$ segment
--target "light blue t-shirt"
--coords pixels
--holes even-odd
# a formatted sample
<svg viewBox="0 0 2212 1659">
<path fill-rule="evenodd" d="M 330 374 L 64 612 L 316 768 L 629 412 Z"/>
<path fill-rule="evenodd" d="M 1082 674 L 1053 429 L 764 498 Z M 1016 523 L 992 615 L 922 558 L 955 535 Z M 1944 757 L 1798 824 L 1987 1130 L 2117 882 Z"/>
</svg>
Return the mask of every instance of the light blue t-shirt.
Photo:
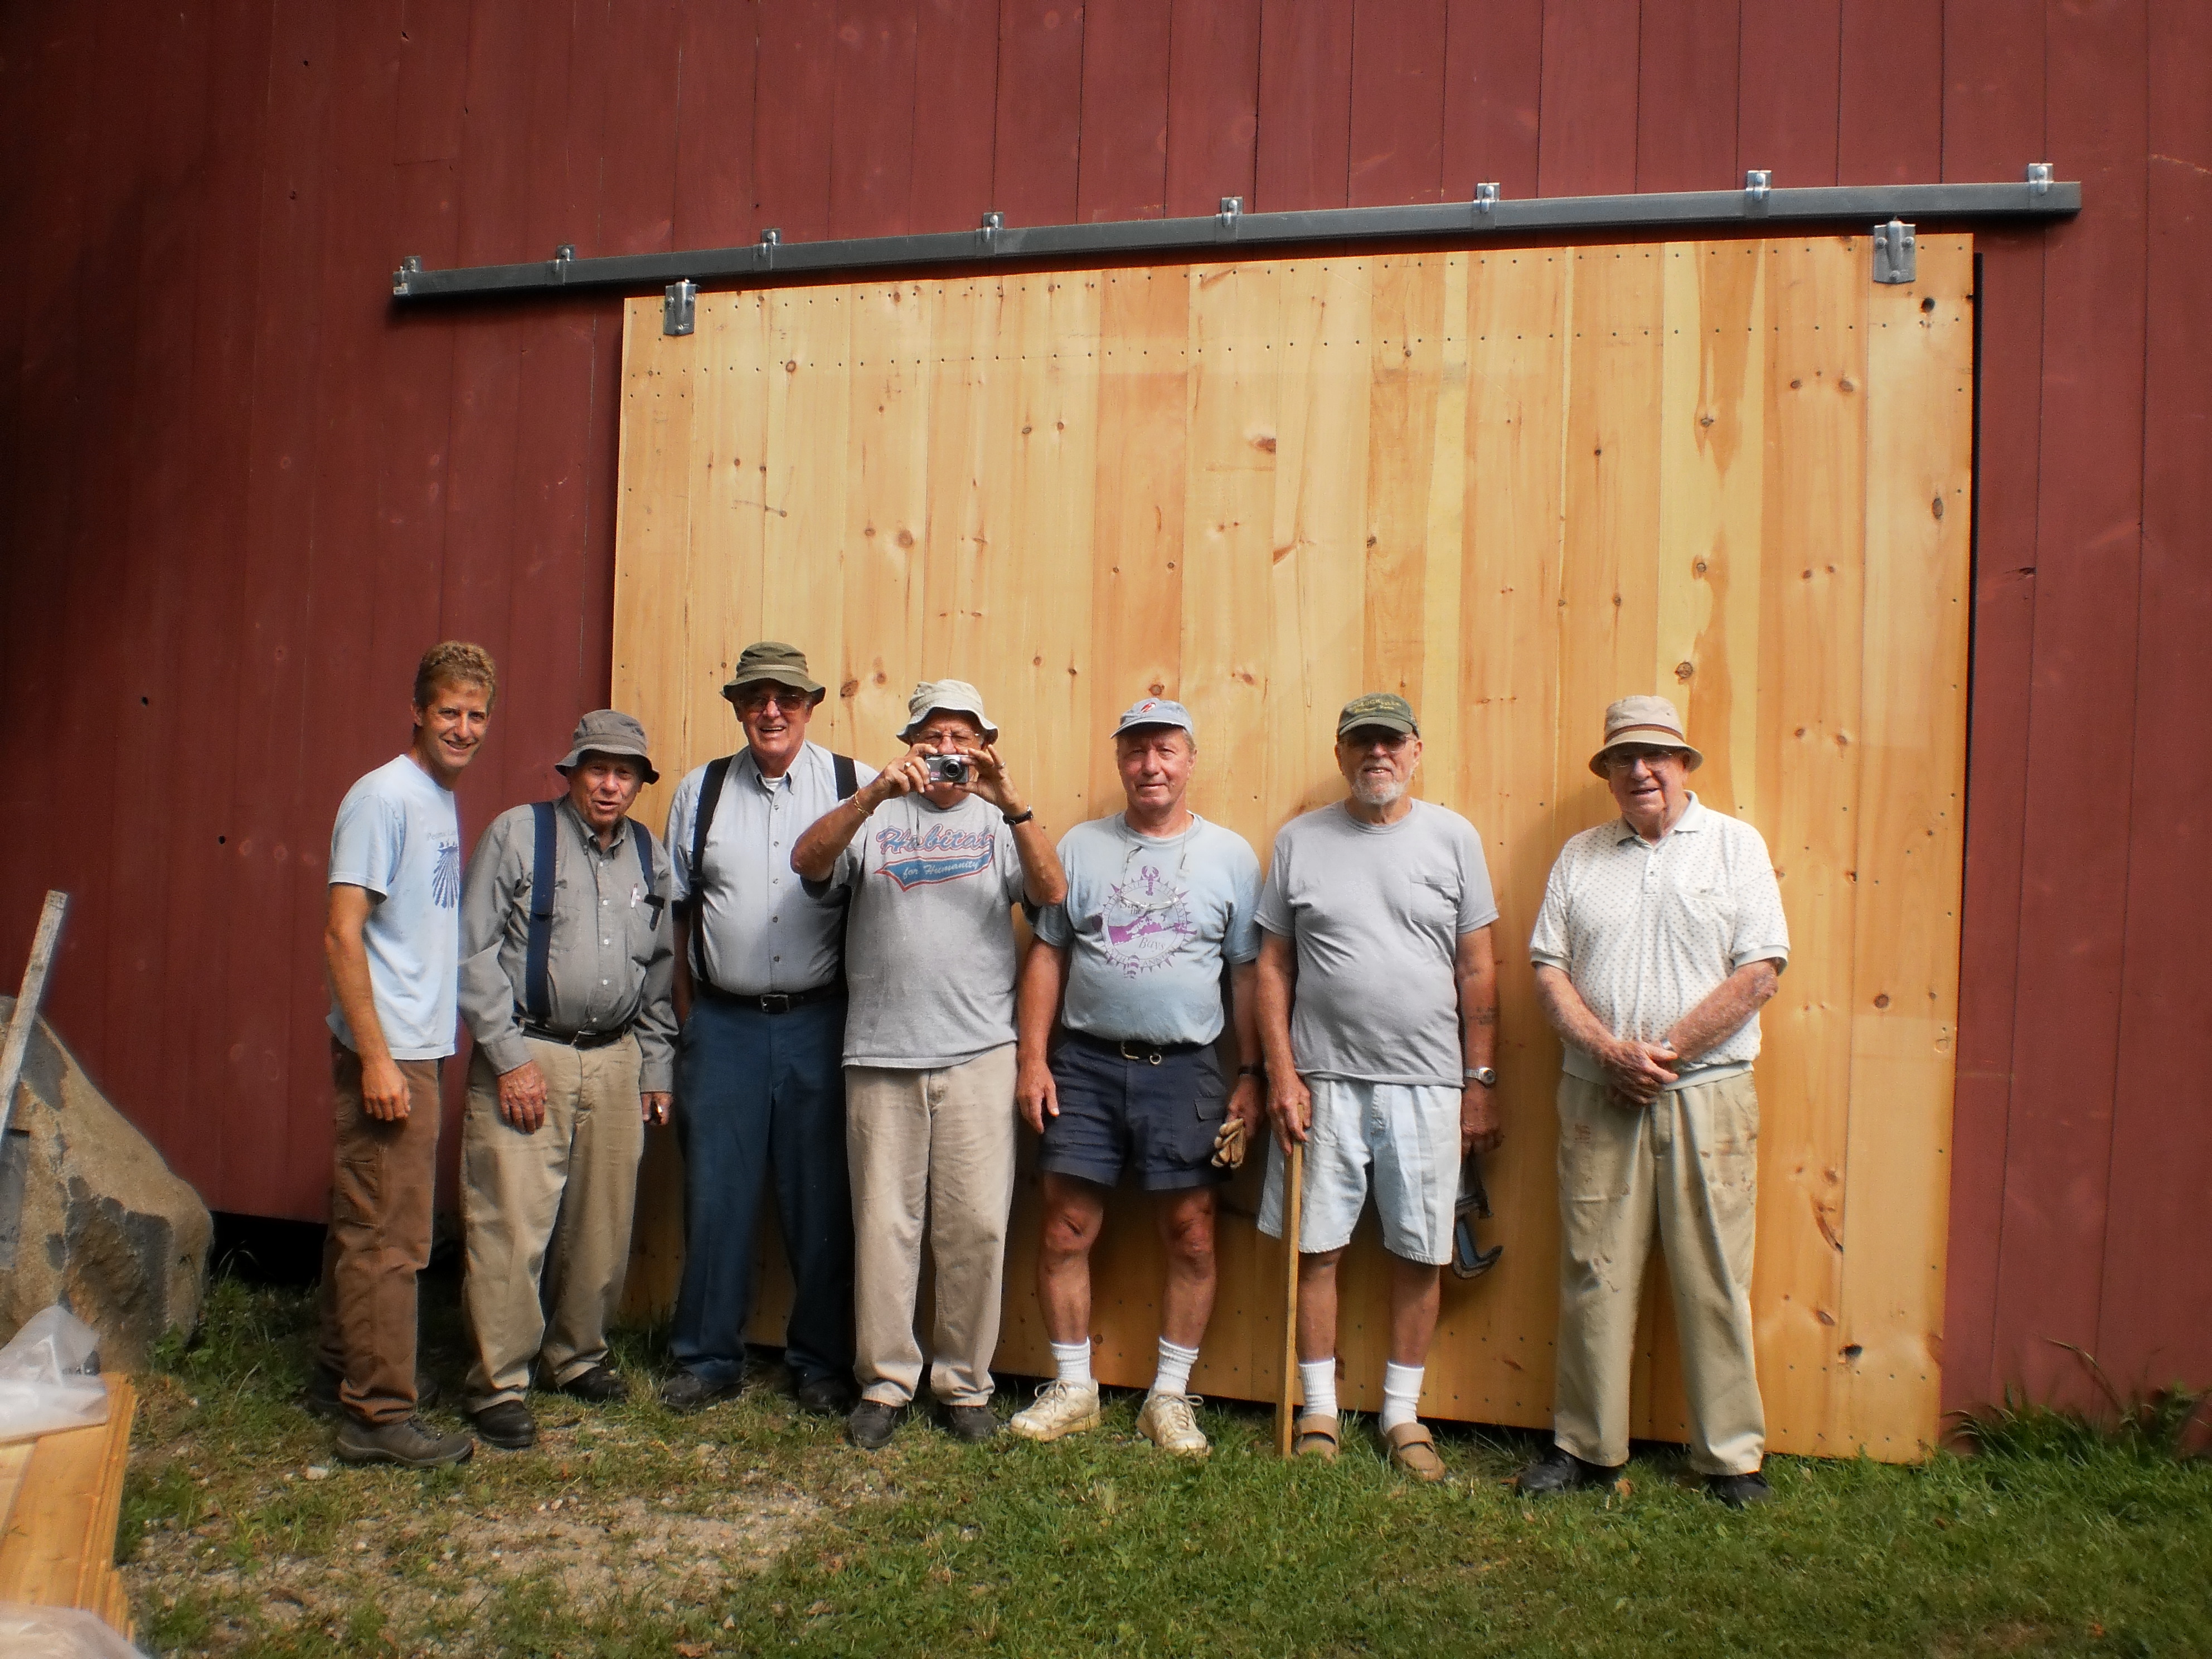
<svg viewBox="0 0 2212 1659">
<path fill-rule="evenodd" d="M 375 896 L 363 929 L 374 1005 L 392 1058 L 405 1060 L 438 1059 L 455 1053 L 461 880 L 461 838 L 456 798 L 404 754 L 359 780 L 343 799 L 333 832 L 328 883 L 363 887 Z M 358 1052 L 358 1045 L 334 999 L 326 1024 L 340 1041 Z"/>
<path fill-rule="evenodd" d="M 1069 1029 L 1106 1040 L 1136 1040 L 1158 1043 L 1211 1042 L 1223 1029 L 1222 966 L 1255 961 L 1260 950 L 1255 915 L 1261 882 L 1258 858 L 1241 836 L 1195 817 L 1182 835 L 1157 839 L 1138 835 L 1117 814 L 1077 825 L 1061 840 L 1057 852 L 1069 885 L 1064 902 L 1042 909 L 1034 927 L 1038 939 L 1068 950 L 1068 973 L 1061 1018 Z"/>
</svg>

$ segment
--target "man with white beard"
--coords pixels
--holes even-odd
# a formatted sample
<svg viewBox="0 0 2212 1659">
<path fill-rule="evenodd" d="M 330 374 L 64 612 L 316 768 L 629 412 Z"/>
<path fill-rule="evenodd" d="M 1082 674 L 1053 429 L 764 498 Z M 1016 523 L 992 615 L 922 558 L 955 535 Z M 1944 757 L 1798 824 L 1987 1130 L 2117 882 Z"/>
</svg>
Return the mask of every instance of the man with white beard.
<svg viewBox="0 0 2212 1659">
<path fill-rule="evenodd" d="M 1391 1272 L 1389 1348 L 1377 1427 L 1392 1465 L 1416 1479 L 1435 1482 L 1446 1473 L 1416 1409 L 1440 1305 L 1440 1267 L 1450 1259 L 1458 1173 L 1468 1151 L 1492 1152 L 1502 1139 L 1493 1095 L 1497 1006 L 1492 927 L 1498 915 L 1479 832 L 1460 814 L 1409 794 L 1422 747 L 1413 709 L 1395 693 L 1355 697 L 1340 714 L 1334 757 L 1349 788 L 1346 800 L 1295 818 L 1279 831 L 1257 913 L 1262 935 L 1255 990 L 1275 1134 L 1259 1227 L 1281 1237 L 1285 1156 L 1293 1142 L 1304 1143 L 1297 1344 L 1305 1406 L 1295 1428 L 1297 1454 L 1334 1461 L 1339 1448 L 1336 1393 L 1337 1271 L 1371 1186 Z"/>
</svg>

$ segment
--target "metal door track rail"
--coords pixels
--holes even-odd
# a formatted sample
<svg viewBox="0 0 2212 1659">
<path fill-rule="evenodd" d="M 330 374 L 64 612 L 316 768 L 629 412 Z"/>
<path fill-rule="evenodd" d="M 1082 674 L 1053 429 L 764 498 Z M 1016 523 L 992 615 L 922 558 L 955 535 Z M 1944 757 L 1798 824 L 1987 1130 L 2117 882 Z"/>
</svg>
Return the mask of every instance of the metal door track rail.
<svg viewBox="0 0 2212 1659">
<path fill-rule="evenodd" d="M 1480 185 L 1470 202 L 1245 214 L 1241 198 L 1224 198 L 1215 216 L 1037 227 L 1007 226 L 1000 213 L 986 213 L 977 230 L 786 244 L 772 228 L 756 244 L 708 250 L 579 258 L 564 245 L 550 261 L 441 270 L 425 269 L 419 256 L 409 256 L 392 276 L 392 294 L 402 301 L 739 279 L 1005 259 L 1127 255 L 1428 237 L 1462 240 L 1505 234 L 1824 222 L 2063 217 L 2081 211 L 2081 185 L 2053 179 L 2050 163 L 2038 163 L 2022 182 L 1773 188 L 1765 170 L 1749 172 L 1743 190 L 1516 199 L 1504 198 L 1494 184 Z"/>
</svg>

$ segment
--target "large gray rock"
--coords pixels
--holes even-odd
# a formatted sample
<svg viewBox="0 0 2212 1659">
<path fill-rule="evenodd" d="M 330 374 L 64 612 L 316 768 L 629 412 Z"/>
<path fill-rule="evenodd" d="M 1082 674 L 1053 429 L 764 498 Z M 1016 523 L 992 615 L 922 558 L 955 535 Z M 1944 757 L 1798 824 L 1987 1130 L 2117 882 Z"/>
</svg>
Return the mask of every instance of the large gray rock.
<svg viewBox="0 0 2212 1659">
<path fill-rule="evenodd" d="M 196 1328 L 205 1290 L 212 1218 L 194 1189 L 170 1170 L 159 1152 L 104 1097 L 68 1048 L 42 1018 L 33 1030 L 0 1162 L 0 1341 L 40 1310 L 58 1301 L 101 1333 L 104 1368 L 139 1370 L 164 1333 Z M 15 1000 L 0 995 L 0 1024 L 4 1024 Z"/>
</svg>

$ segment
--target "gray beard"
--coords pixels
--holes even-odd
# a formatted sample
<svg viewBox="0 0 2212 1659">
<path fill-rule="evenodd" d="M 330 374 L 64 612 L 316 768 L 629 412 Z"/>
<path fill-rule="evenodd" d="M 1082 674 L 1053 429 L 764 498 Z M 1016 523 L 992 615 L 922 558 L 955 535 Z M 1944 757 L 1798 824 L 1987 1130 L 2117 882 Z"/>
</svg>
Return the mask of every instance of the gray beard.
<svg viewBox="0 0 2212 1659">
<path fill-rule="evenodd" d="M 1387 783 L 1370 782 L 1363 775 L 1352 782 L 1353 794 L 1362 804 L 1373 807 L 1383 807 L 1393 804 L 1407 793 L 1409 787 L 1409 781 L 1392 781 Z"/>
</svg>

